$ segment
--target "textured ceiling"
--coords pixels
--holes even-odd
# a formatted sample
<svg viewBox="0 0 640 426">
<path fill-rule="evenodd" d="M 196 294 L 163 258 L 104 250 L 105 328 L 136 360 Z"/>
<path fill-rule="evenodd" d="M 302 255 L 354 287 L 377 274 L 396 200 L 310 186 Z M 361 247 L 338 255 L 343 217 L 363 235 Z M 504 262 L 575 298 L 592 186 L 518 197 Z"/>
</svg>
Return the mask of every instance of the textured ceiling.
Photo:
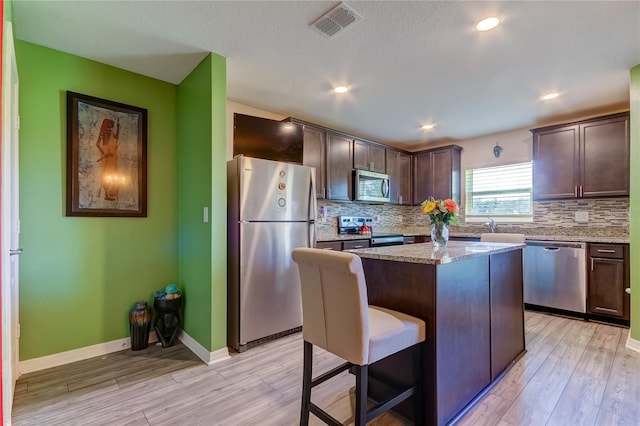
<svg viewBox="0 0 640 426">
<path fill-rule="evenodd" d="M 173 83 L 180 83 L 210 51 L 227 57 L 228 99 L 283 115 L 296 117 L 411 150 L 432 141 L 463 139 L 529 126 L 609 108 L 626 108 L 629 101 L 629 69 L 640 63 L 640 1 L 445 1 L 346 1 L 363 19 L 331 39 L 310 28 L 310 24 L 340 2 L 326 1 L 53 1 L 13 0 L 15 37 Z M 503 23 L 493 31 L 481 33 L 474 30 L 475 22 L 489 15 L 498 15 Z M 538 99 L 546 91 L 561 91 L 561 98 L 546 104 Z M 337 96 L 330 90 L 337 84 L 349 85 L 351 92 Z M 435 129 L 427 132 L 419 128 L 425 122 L 436 122 Z"/>
</svg>

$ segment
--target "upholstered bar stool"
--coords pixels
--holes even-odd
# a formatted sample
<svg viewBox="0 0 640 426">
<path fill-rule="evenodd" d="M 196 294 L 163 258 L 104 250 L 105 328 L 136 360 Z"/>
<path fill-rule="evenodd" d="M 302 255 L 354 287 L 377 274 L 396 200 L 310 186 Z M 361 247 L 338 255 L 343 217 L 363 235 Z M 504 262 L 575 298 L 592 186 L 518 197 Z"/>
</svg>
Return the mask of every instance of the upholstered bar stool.
<svg viewBox="0 0 640 426">
<path fill-rule="evenodd" d="M 300 425 L 308 425 L 310 411 L 328 425 L 342 425 L 335 418 L 311 402 L 311 389 L 340 373 L 352 367 L 356 377 L 355 396 L 355 426 L 362 425 L 415 394 L 421 394 L 423 373 L 418 365 L 415 384 L 405 389 L 395 389 L 394 395 L 367 410 L 367 394 L 368 380 L 375 380 L 368 377 L 368 365 L 414 345 L 420 351 L 425 339 L 425 323 L 420 319 L 388 309 L 368 305 L 366 284 L 361 260 L 356 254 L 309 248 L 298 248 L 293 251 L 292 258 L 297 263 L 300 276 L 303 312 L 303 329 L 304 349 L 302 402 Z M 312 379 L 312 357 L 314 344 L 344 359 L 345 363 L 317 377 Z M 415 424 L 422 424 L 422 405 L 416 397 Z"/>
</svg>

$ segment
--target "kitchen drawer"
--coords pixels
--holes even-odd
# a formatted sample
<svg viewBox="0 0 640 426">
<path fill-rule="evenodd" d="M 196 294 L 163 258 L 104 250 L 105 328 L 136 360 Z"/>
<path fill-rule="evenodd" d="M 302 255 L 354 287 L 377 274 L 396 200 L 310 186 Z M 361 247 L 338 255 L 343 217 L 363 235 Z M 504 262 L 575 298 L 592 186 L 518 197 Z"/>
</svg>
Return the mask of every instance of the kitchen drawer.
<svg viewBox="0 0 640 426">
<path fill-rule="evenodd" d="M 404 244 L 424 243 L 429 242 L 430 242 L 430 237 L 423 235 L 417 235 L 415 236 L 405 236 L 404 239 Z"/>
<path fill-rule="evenodd" d="M 352 240 L 350 241 L 344 241 L 343 244 L 343 250 L 356 249 L 363 248 L 367 248 L 371 245 L 369 240 Z"/>
<path fill-rule="evenodd" d="M 342 243 L 339 241 L 322 241 L 316 243 L 316 248 L 321 249 L 340 251 L 342 250 Z"/>
<path fill-rule="evenodd" d="M 624 257 L 622 245 L 602 244 L 589 244 L 589 257 L 606 258 L 610 258 L 621 259 Z"/>
<path fill-rule="evenodd" d="M 480 241 L 480 237 L 450 237 L 449 239 L 453 241 L 469 241 L 478 242 Z"/>
</svg>

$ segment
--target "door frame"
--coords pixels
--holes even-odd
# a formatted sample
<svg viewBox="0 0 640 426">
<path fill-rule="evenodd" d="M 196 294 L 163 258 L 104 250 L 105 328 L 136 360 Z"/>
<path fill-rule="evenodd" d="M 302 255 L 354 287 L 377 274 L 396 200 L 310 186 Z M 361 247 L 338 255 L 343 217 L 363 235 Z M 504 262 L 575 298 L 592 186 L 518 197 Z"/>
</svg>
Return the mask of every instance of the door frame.
<svg viewBox="0 0 640 426">
<path fill-rule="evenodd" d="M 2 336 L 2 409 L 4 424 L 10 424 L 15 383 L 19 375 L 19 353 L 18 290 L 19 286 L 18 271 L 18 255 L 10 255 L 11 251 L 18 248 L 19 221 L 18 214 L 18 129 L 19 125 L 18 106 L 18 75 L 12 26 L 12 22 L 4 22 L 2 62 L 2 172 L 2 195 L 1 208 L 2 220 L 1 248 Z"/>
</svg>

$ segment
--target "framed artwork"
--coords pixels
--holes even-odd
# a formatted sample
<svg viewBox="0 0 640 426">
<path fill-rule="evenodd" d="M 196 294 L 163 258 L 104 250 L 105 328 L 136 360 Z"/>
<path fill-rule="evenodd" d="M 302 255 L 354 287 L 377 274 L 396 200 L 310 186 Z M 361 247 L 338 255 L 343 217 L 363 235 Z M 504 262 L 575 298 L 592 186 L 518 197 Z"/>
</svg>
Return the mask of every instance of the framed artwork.
<svg viewBox="0 0 640 426">
<path fill-rule="evenodd" d="M 147 217 L 147 109 L 132 106 L 67 91 L 67 173 L 66 216 L 136 217 Z"/>
</svg>

